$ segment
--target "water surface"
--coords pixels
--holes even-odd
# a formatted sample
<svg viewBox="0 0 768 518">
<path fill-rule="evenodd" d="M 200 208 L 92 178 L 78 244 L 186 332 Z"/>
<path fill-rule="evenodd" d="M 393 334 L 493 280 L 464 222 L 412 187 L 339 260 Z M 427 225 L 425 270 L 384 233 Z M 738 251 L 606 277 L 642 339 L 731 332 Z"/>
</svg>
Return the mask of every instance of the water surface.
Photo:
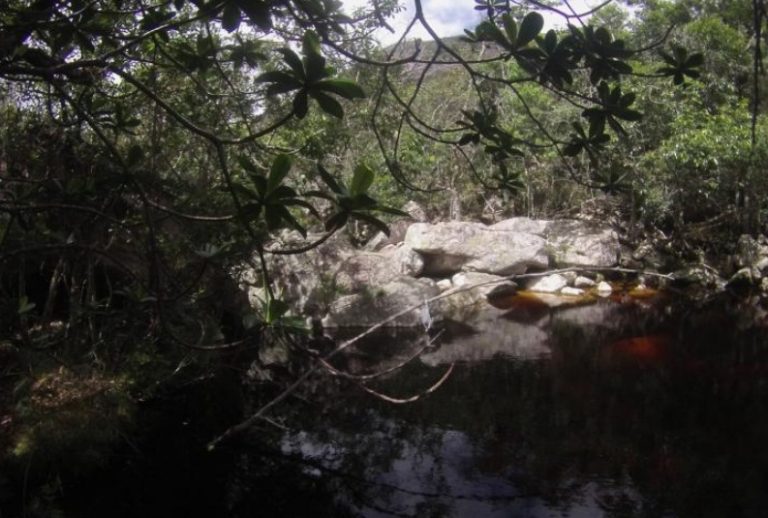
<svg viewBox="0 0 768 518">
<path fill-rule="evenodd" d="M 293 415 L 278 442 L 284 461 L 297 464 L 303 474 L 322 482 L 338 504 L 353 516 L 624 517 L 768 516 L 768 348 L 765 312 L 758 300 L 720 298 L 707 301 L 685 300 L 674 296 L 634 297 L 622 294 L 587 305 L 551 307 L 519 297 L 502 302 L 501 309 L 484 306 L 468 322 L 451 324 L 432 349 L 390 377 L 366 384 L 373 390 L 401 399 L 430 387 L 453 364 L 452 376 L 436 391 L 409 405 L 388 404 L 364 392 L 355 383 L 338 381 L 338 389 L 321 396 L 322 417 Z M 381 334 L 355 349 L 339 366 L 357 374 L 399 362 L 424 344 L 423 332 Z"/>
</svg>

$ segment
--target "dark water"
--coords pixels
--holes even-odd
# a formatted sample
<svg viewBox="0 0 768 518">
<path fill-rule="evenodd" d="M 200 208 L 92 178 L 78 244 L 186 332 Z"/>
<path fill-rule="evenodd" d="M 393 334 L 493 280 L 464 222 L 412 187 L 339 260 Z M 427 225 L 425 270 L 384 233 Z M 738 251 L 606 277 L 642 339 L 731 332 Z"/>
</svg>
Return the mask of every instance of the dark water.
<svg viewBox="0 0 768 518">
<path fill-rule="evenodd" d="M 377 517 L 768 517 L 768 314 L 758 299 L 720 297 L 707 301 L 668 295 L 642 298 L 621 295 L 587 305 L 552 307 L 524 297 L 502 300 L 500 310 L 486 305 L 469 309 L 466 322 L 448 324 L 433 346 L 395 373 L 363 383 L 323 375 L 315 378 L 244 438 L 210 455 L 201 446 L 221 427 L 201 418 L 202 413 L 214 413 L 225 395 L 213 394 L 175 402 L 169 423 L 155 443 L 140 443 L 140 455 L 129 452 L 96 481 L 91 479 L 67 488 L 62 506 L 65 516 L 86 516 Z M 335 361 L 338 367 L 357 374 L 386 369 L 415 355 L 428 339 L 421 330 L 377 335 Z M 396 399 L 418 395 L 442 377 L 453 364 L 451 374 L 437 390 L 410 404 L 392 404 L 370 394 L 359 385 Z M 267 384 L 256 385 L 249 396 L 254 409 L 274 395 Z"/>
<path fill-rule="evenodd" d="M 768 326 L 764 311 L 756 300 L 696 302 L 665 297 L 645 298 L 616 297 L 587 306 L 548 308 L 525 299 L 507 300 L 505 312 L 486 307 L 471 319 L 475 329 L 455 324 L 441 339 L 439 346 L 388 379 L 367 384 L 381 393 L 402 398 L 419 393 L 439 379 L 452 363 L 456 366 L 444 385 L 419 401 L 406 405 L 384 403 L 347 382 L 340 393 L 327 394 L 324 418 L 285 422 L 296 427 L 279 438 L 280 450 L 308 476 L 325 483 L 339 505 L 355 516 L 556 517 L 768 517 Z M 348 369 L 363 371 L 378 358 L 405 358 L 423 342 L 423 336 L 392 335 L 370 340 L 345 362 Z"/>
</svg>

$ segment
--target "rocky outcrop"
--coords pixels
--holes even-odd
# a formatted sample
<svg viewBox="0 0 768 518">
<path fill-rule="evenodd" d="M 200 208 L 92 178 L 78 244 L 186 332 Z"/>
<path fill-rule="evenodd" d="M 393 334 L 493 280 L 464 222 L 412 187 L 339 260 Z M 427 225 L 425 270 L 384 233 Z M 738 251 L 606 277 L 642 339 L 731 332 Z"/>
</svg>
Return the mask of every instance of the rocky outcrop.
<svg viewBox="0 0 768 518">
<path fill-rule="evenodd" d="M 559 292 L 568 285 L 568 281 L 566 277 L 560 274 L 555 274 L 537 279 L 531 283 L 528 287 L 530 291 L 542 293 L 555 293 Z"/>
<path fill-rule="evenodd" d="M 768 287 L 768 283 L 764 282 L 768 271 L 768 245 L 764 236 L 760 236 L 760 240 L 748 235 L 741 235 L 738 240 L 733 258 L 733 264 L 737 271 L 729 278 L 728 285 L 733 286 L 760 286 L 764 290 Z"/>
<path fill-rule="evenodd" d="M 446 276 L 462 271 L 472 271 L 497 275 L 507 275 L 524 272 L 530 268 L 541 269 L 546 268 L 548 264 L 544 239 L 536 235 L 486 226 L 480 223 L 456 222 L 446 222 L 432 225 L 424 223 L 418 223 L 411 226 L 405 236 L 404 244 L 423 256 L 425 265 L 423 274 L 433 276 Z"/>
<path fill-rule="evenodd" d="M 549 223 L 546 230 L 547 242 L 553 265 L 557 267 L 611 267 L 618 264 L 621 249 L 617 233 L 608 227 L 575 220 L 556 220 Z"/>
<path fill-rule="evenodd" d="M 541 270 L 550 266 L 561 267 L 609 267 L 617 264 L 621 250 L 617 233 L 608 227 L 575 220 L 563 220 L 547 221 L 522 218 L 512 218 L 487 227 L 481 223 L 459 222 L 449 222 L 433 224 L 419 223 L 410 226 L 405 237 L 405 244 L 424 257 L 424 275 L 445 276 L 461 271 L 474 271 L 498 275 L 507 275 L 521 273 L 532 269 Z"/>
<path fill-rule="evenodd" d="M 326 324 L 332 326 L 364 326 L 376 323 L 403 309 L 443 292 L 454 290 L 460 292 L 437 302 L 429 307 L 437 318 L 462 319 L 472 316 L 479 305 L 485 305 L 486 296 L 493 288 L 513 292 L 516 286 L 503 282 L 502 276 L 544 270 L 553 265 L 595 266 L 602 267 L 616 264 L 619 246 L 616 234 L 608 228 L 572 220 L 547 221 L 520 217 L 502 221 L 490 226 L 474 222 L 409 223 L 402 243 L 385 245 L 377 250 L 354 248 L 343 233 L 338 233 L 319 246 L 305 253 L 293 255 L 272 254 L 267 257 L 276 285 L 274 290 L 300 314 L 317 317 L 327 315 Z M 584 287 L 575 286 L 576 273 L 570 276 L 539 279 L 530 289 L 551 293 L 561 293 L 568 286 L 573 296 Z M 321 236 L 310 236 L 305 240 L 294 233 L 286 233 L 269 248 L 278 249 L 296 249 Z M 252 304 L 256 305 L 263 296 L 260 280 L 246 270 L 240 278 L 249 289 Z M 421 325 L 418 312 L 414 312 L 392 323 L 398 326 Z M 424 217 L 418 206 L 407 207 L 415 220 Z M 485 287 L 468 290 L 459 288 L 487 282 Z M 580 284 L 589 284 L 589 279 L 582 279 Z"/>
<path fill-rule="evenodd" d="M 378 323 L 410 307 L 415 307 L 426 300 L 438 294 L 438 289 L 434 282 L 428 279 L 417 279 L 409 277 L 401 277 L 380 286 L 371 286 L 363 292 L 342 296 L 332 303 L 327 317 L 323 321 L 323 325 L 327 327 L 367 327 Z M 427 318 L 423 304 L 389 323 L 389 327 L 401 327 L 422 326 Z"/>
</svg>

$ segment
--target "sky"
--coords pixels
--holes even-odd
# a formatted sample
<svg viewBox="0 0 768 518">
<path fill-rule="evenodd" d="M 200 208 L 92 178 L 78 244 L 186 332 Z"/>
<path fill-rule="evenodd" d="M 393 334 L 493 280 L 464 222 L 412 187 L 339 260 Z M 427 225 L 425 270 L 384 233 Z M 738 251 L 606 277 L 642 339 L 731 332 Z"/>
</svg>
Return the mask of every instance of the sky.
<svg viewBox="0 0 768 518">
<path fill-rule="evenodd" d="M 481 13 L 474 10 L 475 0 L 421 0 L 427 20 L 440 37 L 462 34 L 464 28 L 474 29 L 481 18 Z M 389 23 L 396 31 L 395 35 L 382 28 L 377 36 L 381 43 L 386 44 L 392 43 L 398 39 L 414 15 L 413 0 L 400 0 L 402 4 L 406 6 L 406 10 L 396 15 Z M 571 0 L 571 4 L 579 13 L 600 4 L 604 0 Z M 341 0 L 349 14 L 353 9 L 369 4 L 368 0 Z M 432 39 L 423 27 L 418 25 L 409 33 L 410 37 L 426 40 Z"/>
</svg>

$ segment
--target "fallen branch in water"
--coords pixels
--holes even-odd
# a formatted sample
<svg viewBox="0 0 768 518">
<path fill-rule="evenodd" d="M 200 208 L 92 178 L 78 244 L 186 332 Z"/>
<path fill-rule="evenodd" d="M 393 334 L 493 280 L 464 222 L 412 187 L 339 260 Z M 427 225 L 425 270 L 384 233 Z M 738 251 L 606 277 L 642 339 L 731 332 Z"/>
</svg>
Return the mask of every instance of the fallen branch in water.
<svg viewBox="0 0 768 518">
<path fill-rule="evenodd" d="M 322 358 L 318 360 L 328 372 L 332 375 L 355 381 L 368 381 L 380 377 L 398 370 L 417 358 L 422 354 L 443 334 L 442 330 L 434 337 L 430 338 L 424 346 L 419 349 L 412 355 L 403 361 L 387 369 L 373 373 L 358 375 L 343 371 L 335 367 Z"/>
<path fill-rule="evenodd" d="M 345 350 L 353 344 L 399 318 L 428 304 L 457 294 L 482 287 L 514 280 L 539 277 L 561 273 L 572 272 L 611 272 L 650 275 L 672 280 L 673 276 L 666 274 L 617 267 L 597 268 L 584 267 L 582 268 L 566 268 L 534 273 L 515 274 L 484 282 L 452 289 L 411 306 L 398 312 L 370 327 L 365 331 L 342 343 L 332 351 L 318 359 L 317 363 L 309 368 L 281 393 L 243 421 L 229 428 L 208 443 L 207 450 L 212 451 L 222 442 L 246 430 L 259 420 L 273 407 L 284 400 L 296 390 L 314 374 L 325 367 L 330 359 Z M 446 375 L 450 374 L 450 370 Z"/>
<path fill-rule="evenodd" d="M 404 404 L 414 402 L 431 393 L 438 389 L 450 376 L 456 364 L 452 363 L 440 379 L 430 387 L 424 391 L 408 398 L 400 399 L 391 397 L 373 390 L 373 389 L 362 383 L 356 383 L 361 389 L 378 398 L 391 403 L 400 404 Z"/>
</svg>

